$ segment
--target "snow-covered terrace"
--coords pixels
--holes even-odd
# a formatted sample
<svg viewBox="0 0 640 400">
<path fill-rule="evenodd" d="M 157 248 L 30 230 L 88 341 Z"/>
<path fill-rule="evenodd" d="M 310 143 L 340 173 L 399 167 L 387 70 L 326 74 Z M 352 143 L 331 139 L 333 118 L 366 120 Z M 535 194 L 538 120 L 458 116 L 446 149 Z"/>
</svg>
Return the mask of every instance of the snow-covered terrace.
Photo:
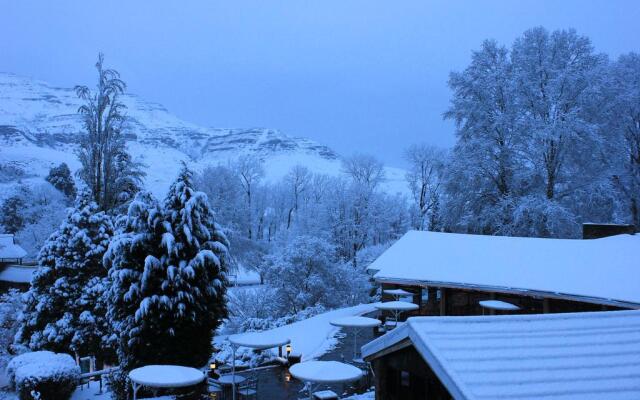
<svg viewBox="0 0 640 400">
<path fill-rule="evenodd" d="M 395 330 L 363 346 L 363 356 L 369 360 L 376 358 L 392 346 L 397 349 L 405 345 L 413 345 L 452 396 L 457 399 L 488 399 L 515 398 L 524 400 L 545 398 L 564 399 L 640 399 L 640 310 L 604 312 L 467 317 L 419 317 L 411 318 Z"/>
<path fill-rule="evenodd" d="M 637 260 L 637 255 L 640 248 L 640 235 L 620 235 L 593 240 L 525 238 L 411 231 L 401 238 L 369 266 L 377 281 L 386 283 L 472 289 L 560 298 L 633 308 L 640 308 L 640 266 Z"/>
</svg>

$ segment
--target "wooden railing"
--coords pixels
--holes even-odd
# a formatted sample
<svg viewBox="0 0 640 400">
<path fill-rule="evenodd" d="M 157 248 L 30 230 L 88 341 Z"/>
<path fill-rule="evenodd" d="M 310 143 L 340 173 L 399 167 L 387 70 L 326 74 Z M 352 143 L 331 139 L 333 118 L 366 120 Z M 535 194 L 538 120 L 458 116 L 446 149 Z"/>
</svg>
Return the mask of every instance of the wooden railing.
<svg viewBox="0 0 640 400">
<path fill-rule="evenodd" d="M 99 392 L 101 395 L 103 388 L 103 376 L 108 375 L 115 371 L 119 370 L 119 367 L 113 367 L 111 368 L 80 374 L 80 383 L 79 387 L 82 389 L 86 383 L 88 389 L 90 384 L 93 379 L 92 378 L 98 377 L 100 387 L 99 388 Z"/>
</svg>

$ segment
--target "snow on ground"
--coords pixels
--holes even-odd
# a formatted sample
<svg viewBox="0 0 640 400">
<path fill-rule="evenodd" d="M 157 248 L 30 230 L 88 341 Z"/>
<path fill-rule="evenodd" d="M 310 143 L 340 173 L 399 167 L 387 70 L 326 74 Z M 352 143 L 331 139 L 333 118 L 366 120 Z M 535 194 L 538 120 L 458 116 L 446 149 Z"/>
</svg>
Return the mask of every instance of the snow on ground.
<svg viewBox="0 0 640 400">
<path fill-rule="evenodd" d="M 101 393 L 100 390 L 99 384 L 97 381 L 93 381 L 88 385 L 84 385 L 76 390 L 73 394 L 70 400 L 112 400 L 111 393 L 104 391 L 104 385 Z M 148 398 L 144 400 L 171 400 L 175 399 L 171 396 L 162 396 L 160 397 Z M 0 395 L 0 400 L 5 400 L 1 397 Z"/>
<path fill-rule="evenodd" d="M 8 266 L 0 271 L 0 281 L 16 283 L 30 283 L 32 275 L 35 270 L 35 267 L 17 266 Z"/>
<path fill-rule="evenodd" d="M 308 360 L 317 358 L 329 351 L 336 345 L 338 341 L 334 335 L 341 329 L 331 325 L 330 321 L 339 318 L 349 316 L 361 315 L 376 311 L 374 304 L 361 304 L 356 306 L 344 308 L 323 313 L 302 321 L 300 321 L 264 332 L 267 336 L 288 338 L 291 340 L 292 352 L 297 353 L 302 355 L 303 360 Z M 220 336 L 215 338 L 215 342 L 220 343 L 224 342 L 228 336 Z M 243 334 L 233 335 L 238 336 Z"/>
<path fill-rule="evenodd" d="M 347 397 L 342 400 L 374 400 L 375 398 L 375 391 L 372 391 L 361 394 L 358 394 Z"/>
<path fill-rule="evenodd" d="M 258 273 L 254 271 L 249 270 L 243 267 L 238 267 L 237 271 L 232 272 L 228 275 L 231 285 L 255 285 L 260 284 L 260 277 Z"/>
</svg>

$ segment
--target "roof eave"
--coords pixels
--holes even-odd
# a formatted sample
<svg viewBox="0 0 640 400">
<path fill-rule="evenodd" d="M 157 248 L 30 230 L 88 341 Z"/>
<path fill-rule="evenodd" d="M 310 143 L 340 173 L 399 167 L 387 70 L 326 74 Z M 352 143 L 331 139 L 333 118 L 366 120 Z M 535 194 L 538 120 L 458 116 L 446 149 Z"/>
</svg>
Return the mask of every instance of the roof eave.
<svg viewBox="0 0 640 400">
<path fill-rule="evenodd" d="M 622 300 L 610 299 L 579 295 L 564 293 L 527 289 L 476 284 L 471 284 L 451 282 L 446 282 L 386 277 L 374 277 L 375 281 L 381 283 L 387 283 L 404 285 L 423 286 L 431 286 L 447 288 L 455 288 L 471 290 L 477 290 L 497 292 L 509 294 L 516 294 L 537 297 L 543 297 L 567 300 L 586 302 L 594 304 L 619 307 L 634 309 L 640 309 L 640 303 L 626 301 Z"/>
</svg>

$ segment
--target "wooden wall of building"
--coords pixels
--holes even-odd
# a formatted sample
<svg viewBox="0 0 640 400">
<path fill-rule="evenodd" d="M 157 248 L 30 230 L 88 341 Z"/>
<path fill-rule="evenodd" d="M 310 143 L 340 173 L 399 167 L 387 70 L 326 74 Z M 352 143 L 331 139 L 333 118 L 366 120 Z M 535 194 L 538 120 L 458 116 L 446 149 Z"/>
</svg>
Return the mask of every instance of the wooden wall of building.
<svg viewBox="0 0 640 400">
<path fill-rule="evenodd" d="M 449 393 L 421 356 L 412 345 L 390 353 L 373 360 L 371 364 L 375 375 L 376 400 L 448 400 L 453 398 Z"/>
<path fill-rule="evenodd" d="M 514 314 L 532 314 L 620 310 L 624 308 L 570 300 L 494 292 L 475 290 L 452 288 L 405 286 L 390 284 L 383 284 L 382 289 L 394 289 L 401 288 L 414 293 L 413 302 L 421 306 L 418 311 L 403 314 L 403 319 L 412 316 L 427 316 L 446 315 L 455 316 L 490 315 L 503 313 Z M 505 312 L 486 310 L 479 305 L 479 301 L 491 299 L 504 301 L 519 306 L 522 310 Z M 383 295 L 383 301 L 394 300 L 390 295 Z"/>
</svg>

